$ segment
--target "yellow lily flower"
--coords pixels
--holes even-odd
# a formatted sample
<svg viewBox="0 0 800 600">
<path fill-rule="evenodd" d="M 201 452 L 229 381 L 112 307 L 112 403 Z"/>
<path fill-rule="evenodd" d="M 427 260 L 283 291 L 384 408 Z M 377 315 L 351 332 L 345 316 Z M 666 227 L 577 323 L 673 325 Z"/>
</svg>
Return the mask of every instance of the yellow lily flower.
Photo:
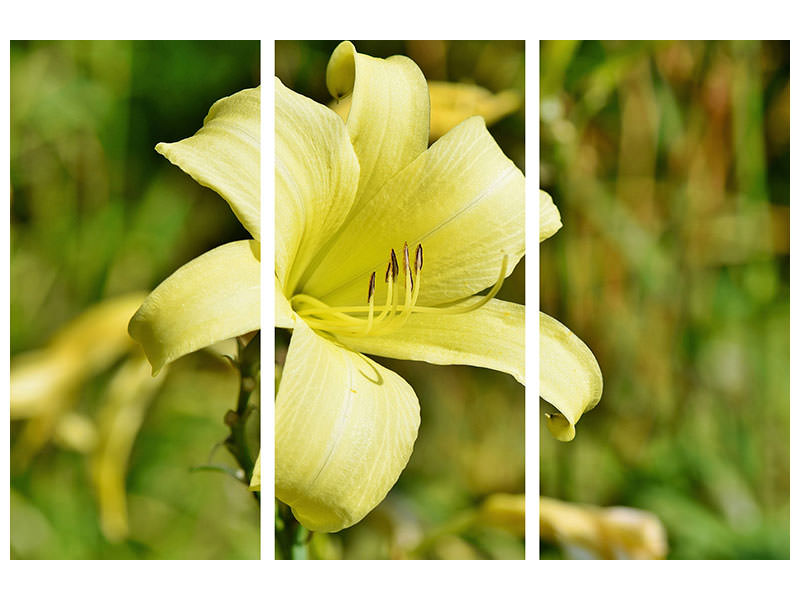
<svg viewBox="0 0 800 600">
<path fill-rule="evenodd" d="M 158 144 L 155 149 L 201 184 L 218 192 L 228 203 L 236 216 L 253 238 L 225 244 L 199 256 L 180 268 L 158 286 L 147 298 L 130 321 L 128 329 L 131 336 L 141 344 L 155 374 L 166 364 L 184 355 L 224 339 L 235 337 L 260 328 L 260 88 L 242 90 L 213 104 L 199 132 L 179 142 Z"/>
<path fill-rule="evenodd" d="M 559 441 L 571 441 L 575 435 L 575 425 L 582 415 L 598 403 L 602 394 L 603 383 L 602 374 L 596 359 L 588 346 L 557 320 L 540 311 L 540 397 L 558 409 L 559 413 L 546 415 L 549 430 Z M 540 190 L 540 243 L 555 234 L 562 226 L 560 215 L 549 194 Z"/>
<path fill-rule="evenodd" d="M 327 87 L 334 97 L 353 99 L 346 122 L 330 109 L 292 91 L 276 79 L 276 323 L 293 331 L 275 405 L 276 494 L 307 529 L 334 532 L 357 523 L 383 499 L 407 464 L 419 427 L 419 402 L 413 389 L 399 376 L 361 353 L 438 364 L 469 364 L 506 372 L 524 382 L 524 306 L 493 298 L 524 253 L 524 176 L 496 145 L 480 116 L 463 121 L 428 148 L 430 107 L 427 84 L 416 63 L 403 56 L 379 59 L 357 53 L 352 43 L 344 42 L 334 50 L 327 68 Z M 485 296 L 474 295 L 491 286 Z"/>
</svg>

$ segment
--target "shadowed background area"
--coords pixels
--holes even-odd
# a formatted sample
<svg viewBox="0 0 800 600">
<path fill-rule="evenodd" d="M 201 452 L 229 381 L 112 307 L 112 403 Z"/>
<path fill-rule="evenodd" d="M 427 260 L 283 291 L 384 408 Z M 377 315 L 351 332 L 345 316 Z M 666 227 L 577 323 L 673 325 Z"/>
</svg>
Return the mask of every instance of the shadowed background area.
<svg viewBox="0 0 800 600">
<path fill-rule="evenodd" d="M 337 534 L 313 534 L 309 550 L 310 558 L 368 558 L 511 559 L 524 557 L 523 518 L 519 503 L 494 494 L 524 494 L 524 388 L 509 375 L 466 366 L 438 366 L 425 363 L 376 358 L 379 362 L 401 375 L 415 389 L 421 406 L 421 427 L 410 462 L 385 500 L 360 523 Z M 448 128 L 480 110 L 487 110 L 490 132 L 508 157 L 524 172 L 524 42 L 448 41 L 369 42 L 352 40 L 358 52 L 382 58 L 398 54 L 408 56 L 418 64 L 429 82 L 477 83 L 487 95 L 463 88 L 442 88 L 437 99 L 431 85 L 434 117 L 433 133 Z M 325 85 L 325 68 L 338 41 L 301 42 L 277 41 L 275 51 L 276 75 L 291 89 L 326 105 L 332 100 Z M 524 258 L 501 288 L 498 298 L 524 304 Z M 276 330 L 276 357 L 278 377 L 290 337 L 285 330 Z M 486 345 L 492 345 L 491 332 L 487 332 Z"/>
<path fill-rule="evenodd" d="M 554 440 L 541 423 L 541 494 L 565 500 L 605 506 L 621 505 L 647 509 L 659 517 L 667 529 L 671 559 L 789 558 L 789 42 L 555 42 L 541 43 L 541 187 L 552 194 L 565 226 L 541 246 L 541 308 L 571 328 L 594 351 L 604 375 L 604 394 L 598 406 L 579 421 L 575 440 L 565 445 Z M 542 544 L 543 558 L 562 557 L 558 547 Z"/>
<path fill-rule="evenodd" d="M 197 131 L 214 100 L 260 83 L 259 42 L 11 42 L 11 304 L 10 343 L 13 366 L 22 354 L 42 348 L 67 323 L 96 303 L 127 293 L 150 290 L 182 264 L 223 242 L 249 237 L 220 196 L 196 183 L 153 150 L 156 142 L 180 140 Z M 115 354 L 81 381 L 57 386 L 52 378 L 69 368 L 32 378 L 50 392 L 19 413 L 11 425 L 11 558 L 180 558 L 258 558 L 259 548 L 258 506 L 244 485 L 225 473 L 189 470 L 209 463 L 233 467 L 224 447 L 212 452 L 228 433 L 222 417 L 235 403 L 238 390 L 237 373 L 216 353 L 196 353 L 178 362 L 149 395 L 135 391 L 153 378 L 140 376 L 140 361 L 131 345 L 130 359 Z M 67 354 L 105 347 L 109 339 L 81 330 L 73 332 Z M 114 317 L 124 326 L 131 314 Z"/>
</svg>

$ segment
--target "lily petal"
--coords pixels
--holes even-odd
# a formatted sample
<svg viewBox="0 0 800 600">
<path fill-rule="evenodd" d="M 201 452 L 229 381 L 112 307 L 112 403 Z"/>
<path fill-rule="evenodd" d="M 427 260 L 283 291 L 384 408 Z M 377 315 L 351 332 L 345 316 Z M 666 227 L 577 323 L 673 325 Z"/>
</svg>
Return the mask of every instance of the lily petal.
<svg viewBox="0 0 800 600">
<path fill-rule="evenodd" d="M 403 56 L 393 56 L 387 59 L 380 59 L 357 53 L 352 43 L 346 41 L 338 45 L 330 58 L 326 73 L 327 87 L 335 99 L 352 94 L 352 103 L 347 119 L 347 128 L 361 167 L 361 177 L 358 184 L 356 208 L 370 199 L 387 180 L 405 167 L 427 148 L 429 131 L 430 100 L 424 75 L 413 61 Z"/>
<path fill-rule="evenodd" d="M 575 435 L 575 424 L 585 412 L 593 408 L 599 401 L 602 394 L 603 383 L 601 371 L 596 359 L 589 348 L 565 326 L 552 317 L 540 312 L 540 396 L 559 410 L 561 414 L 547 415 L 547 424 L 552 434 L 560 441 L 571 441 Z"/>
<path fill-rule="evenodd" d="M 276 496 L 282 501 L 290 505 L 298 521 L 310 530 L 334 532 L 358 522 L 384 498 L 408 462 L 419 427 L 419 404 L 413 389 L 400 376 L 358 353 L 353 352 L 315 333 L 298 320 L 291 341 L 275 405 Z"/>
<path fill-rule="evenodd" d="M 292 309 L 289 301 L 283 291 L 280 283 L 276 276 L 275 281 L 275 327 L 291 329 L 295 326 L 296 315 Z"/>
<path fill-rule="evenodd" d="M 508 256 L 508 266 L 504 275 L 508 276 L 524 253 L 524 175 L 502 152 L 487 130 L 481 117 L 473 117 L 463 122 L 441 138 L 398 175 L 391 179 L 369 203 L 368 209 L 351 216 L 317 269 L 304 286 L 304 291 L 332 305 L 363 302 L 364 288 L 372 271 L 383 273 L 391 248 L 401 250 L 405 241 L 412 250 L 420 242 L 424 250 L 424 268 L 418 303 L 429 306 L 468 297 L 492 285 L 500 274 L 504 256 Z M 384 296 L 385 284 L 380 277 L 376 292 L 378 299 Z"/>
<path fill-rule="evenodd" d="M 492 299 L 484 306 L 472 312 L 459 314 L 413 313 L 402 328 L 393 333 L 379 336 L 353 337 L 340 336 L 341 341 L 350 348 L 369 354 L 407 360 L 421 360 L 435 364 L 464 364 L 487 368 L 511 374 L 518 381 L 524 384 L 524 306 L 518 304 Z M 474 298 L 461 303 L 467 305 L 474 303 Z"/>
<path fill-rule="evenodd" d="M 260 456 L 260 452 L 254 466 L 249 488 L 252 491 L 260 491 L 261 487 L 261 477 Z"/>
<path fill-rule="evenodd" d="M 343 122 L 329 109 L 287 88 L 276 78 L 275 84 L 276 122 L 276 275 L 283 291 L 290 293 L 313 257 L 338 229 L 351 209 L 359 179 L 359 164 Z"/>
<path fill-rule="evenodd" d="M 150 294 L 130 321 L 128 328 L 130 335 L 142 345 L 155 374 L 167 363 L 191 352 L 221 340 L 237 336 L 260 328 L 260 244 L 253 239 L 229 243 L 214 249 L 185 264 L 163 282 Z"/>
<path fill-rule="evenodd" d="M 260 87 L 241 91 L 214 103 L 204 121 L 203 127 L 191 137 L 174 143 L 158 143 L 156 150 L 202 185 L 211 188 L 222 196 L 228 203 L 238 219 L 256 240 L 260 240 Z"/>
<path fill-rule="evenodd" d="M 540 238 L 539 243 L 555 234 L 562 226 L 560 214 L 551 197 L 547 192 L 539 190 L 540 209 L 539 218 Z"/>
</svg>

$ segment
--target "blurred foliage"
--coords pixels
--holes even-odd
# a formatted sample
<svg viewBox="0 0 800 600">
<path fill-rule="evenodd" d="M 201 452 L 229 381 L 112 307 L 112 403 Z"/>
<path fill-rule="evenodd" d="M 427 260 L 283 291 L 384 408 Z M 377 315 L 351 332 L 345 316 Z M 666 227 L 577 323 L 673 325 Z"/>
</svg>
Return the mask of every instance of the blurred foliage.
<svg viewBox="0 0 800 600">
<path fill-rule="evenodd" d="M 600 404 L 580 420 L 574 442 L 559 444 L 541 427 L 541 492 L 555 498 L 604 506 L 624 505 L 653 511 L 667 527 L 671 559 L 789 558 L 789 42 L 555 42 L 541 43 L 541 187 L 550 192 L 563 217 L 564 228 L 541 248 L 541 307 L 567 325 L 593 349 L 603 372 L 605 387 Z M 545 544 L 540 548 L 544 558 L 560 557 L 557 547 Z"/>
<path fill-rule="evenodd" d="M 10 340 L 12 359 L 21 352 L 43 347 L 65 323 L 101 300 L 131 291 L 150 290 L 182 264 L 223 242 L 248 237 L 221 197 L 197 184 L 153 150 L 156 143 L 186 138 L 197 131 L 214 100 L 260 83 L 259 42 L 165 41 L 11 42 L 11 288 Z M 55 435 L 35 455 L 15 460 L 26 421 L 13 421 L 11 429 L 11 556 L 15 558 L 258 558 L 259 551 L 258 506 L 244 485 L 224 473 L 190 470 L 210 462 L 234 467 L 224 448 L 211 453 L 228 434 L 222 416 L 235 405 L 238 387 L 237 372 L 216 354 L 198 353 L 177 362 L 142 415 L 142 424 L 130 456 L 126 481 L 129 535 L 124 541 L 110 541 L 101 528 L 98 504 L 91 485 L 91 458 Z M 97 428 L 102 441 L 109 418 L 109 387 L 123 368 L 117 362 L 75 390 L 73 424 L 85 433 Z"/>
<path fill-rule="evenodd" d="M 466 366 L 436 366 L 420 362 L 399 361 L 378 357 L 377 361 L 401 375 L 415 390 L 421 405 L 421 427 L 410 462 L 385 500 L 361 522 L 337 534 L 313 534 L 309 548 L 309 557 L 327 559 L 433 558 L 438 559 L 463 559 L 482 558 L 509 559 L 524 558 L 524 535 L 518 523 L 514 527 L 480 509 L 493 493 L 524 493 L 524 389 L 510 375 Z M 382 58 L 399 54 L 408 56 L 420 66 L 428 81 L 447 81 L 477 84 L 495 93 L 513 89 L 524 100 L 524 42 L 452 41 L 352 41 L 360 53 Z M 277 41 L 275 51 L 277 76 L 291 89 L 326 105 L 332 99 L 325 86 L 325 67 L 338 41 L 314 42 Z M 503 150 L 524 172 L 524 101 L 517 110 L 488 128 Z M 524 258 L 501 288 L 499 298 L 524 304 Z M 276 330 L 276 362 L 279 375 L 290 337 L 287 331 Z"/>
</svg>

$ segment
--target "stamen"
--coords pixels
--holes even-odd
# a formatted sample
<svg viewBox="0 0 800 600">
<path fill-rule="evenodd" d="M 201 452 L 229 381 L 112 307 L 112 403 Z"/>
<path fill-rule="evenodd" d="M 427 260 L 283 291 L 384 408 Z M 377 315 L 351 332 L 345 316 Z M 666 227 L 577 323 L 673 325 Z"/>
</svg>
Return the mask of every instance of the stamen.
<svg viewBox="0 0 800 600">
<path fill-rule="evenodd" d="M 291 303 L 297 315 L 305 319 L 312 328 L 336 335 L 348 336 L 387 335 L 403 327 L 413 313 L 462 314 L 477 310 L 496 296 L 505 278 L 509 257 L 504 254 L 499 276 L 487 294 L 476 298 L 476 302 L 457 301 L 437 306 L 417 306 L 421 288 L 421 274 L 423 262 L 423 250 L 420 243 L 416 247 L 413 271 L 410 260 L 408 244 L 404 242 L 403 253 L 404 289 L 402 305 L 398 307 L 399 285 L 395 285 L 399 274 L 399 267 L 395 250 L 391 250 L 385 273 L 386 297 L 383 305 L 375 306 L 376 272 L 372 273 L 369 279 L 367 305 L 357 306 L 330 306 L 324 302 L 305 294 L 298 294 L 292 297 Z"/>
<path fill-rule="evenodd" d="M 406 293 L 406 297 L 407 303 L 410 298 L 409 293 L 413 290 L 414 284 L 413 277 L 411 272 L 409 254 L 408 246 L 407 242 L 404 242 L 404 270 L 408 277 L 408 281 Z"/>
<path fill-rule="evenodd" d="M 373 272 L 370 279 L 368 298 L 369 308 L 368 320 L 366 329 L 364 333 L 365 335 L 369 333 L 372 328 L 373 324 L 374 314 L 374 301 L 375 279 L 376 274 L 377 273 Z"/>
<path fill-rule="evenodd" d="M 374 271 L 371 276 L 369 284 L 368 297 L 368 302 L 370 302 L 373 298 L 374 293 L 375 289 L 375 280 L 376 274 Z"/>
</svg>

